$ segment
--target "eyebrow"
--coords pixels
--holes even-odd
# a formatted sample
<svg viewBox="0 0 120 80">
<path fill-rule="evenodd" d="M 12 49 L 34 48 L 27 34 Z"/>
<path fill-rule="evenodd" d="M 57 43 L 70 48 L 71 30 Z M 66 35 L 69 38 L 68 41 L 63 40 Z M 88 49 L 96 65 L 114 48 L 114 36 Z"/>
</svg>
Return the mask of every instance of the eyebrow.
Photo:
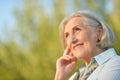
<svg viewBox="0 0 120 80">
<path fill-rule="evenodd" d="M 83 28 L 85 26 L 82 26 L 78 24 L 78 25 L 73 26 L 72 30 L 73 29 L 77 27 Z M 64 32 L 64 34 L 66 33 L 68 32 Z"/>
<path fill-rule="evenodd" d="M 81 24 L 83 25 L 79 24 L 75 26 L 74 25 L 73 29 L 77 27 L 80 28 L 86 28 L 84 27 L 89 25 Z"/>
<path fill-rule="evenodd" d="M 80 25 L 77 25 L 73 27 L 73 29 L 77 27 L 84 27 Z"/>
<path fill-rule="evenodd" d="M 73 30 L 77 27 L 83 27 L 79 25 L 75 25 L 72 29 Z M 64 32 L 65 36 L 67 36 L 65 35 L 70 33 L 68 32 Z"/>
</svg>

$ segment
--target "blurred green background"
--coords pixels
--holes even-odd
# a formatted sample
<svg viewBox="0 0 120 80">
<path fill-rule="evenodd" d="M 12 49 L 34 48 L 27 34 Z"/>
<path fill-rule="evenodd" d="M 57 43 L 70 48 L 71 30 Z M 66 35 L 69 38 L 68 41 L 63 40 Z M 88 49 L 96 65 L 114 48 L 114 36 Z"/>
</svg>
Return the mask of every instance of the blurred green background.
<svg viewBox="0 0 120 80">
<path fill-rule="evenodd" d="M 111 27 L 115 33 L 117 38 L 117 41 L 114 46 L 118 54 L 120 54 L 120 36 L 119 38 L 120 32 L 120 0 L 21 0 L 23 4 L 15 3 L 21 5 L 18 7 L 14 7 L 13 11 L 13 15 L 15 19 L 15 22 L 14 27 L 8 37 L 9 37 L 7 41 L 8 42 L 1 41 L 0 39 L 0 80 L 54 80 L 55 71 L 55 67 L 57 58 L 61 56 L 63 52 L 63 51 L 59 36 L 59 25 L 62 19 L 67 15 L 75 11 L 82 9 L 90 9 L 95 11 L 103 16 L 103 17 L 106 21 Z M 4 28 L 6 31 L 6 26 L 9 27 L 9 24 L 8 26 L 6 21 L 5 23 Z M 6 0 L 6 4 L 9 4 Z M 0 3 L 2 4 L 2 0 Z M 4 32 L 4 34 L 8 34 L 6 33 Z M 10 0 L 13 1 L 15 0 Z"/>
</svg>

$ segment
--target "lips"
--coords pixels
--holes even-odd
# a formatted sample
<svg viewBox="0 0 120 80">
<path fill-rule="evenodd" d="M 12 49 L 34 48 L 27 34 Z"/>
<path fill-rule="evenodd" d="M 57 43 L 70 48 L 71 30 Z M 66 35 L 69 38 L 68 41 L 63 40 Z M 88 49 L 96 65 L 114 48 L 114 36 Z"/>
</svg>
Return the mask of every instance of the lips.
<svg viewBox="0 0 120 80">
<path fill-rule="evenodd" d="M 84 43 L 79 43 L 75 45 L 74 44 L 73 49 L 77 49 L 77 48 L 82 46 L 83 44 Z"/>
</svg>

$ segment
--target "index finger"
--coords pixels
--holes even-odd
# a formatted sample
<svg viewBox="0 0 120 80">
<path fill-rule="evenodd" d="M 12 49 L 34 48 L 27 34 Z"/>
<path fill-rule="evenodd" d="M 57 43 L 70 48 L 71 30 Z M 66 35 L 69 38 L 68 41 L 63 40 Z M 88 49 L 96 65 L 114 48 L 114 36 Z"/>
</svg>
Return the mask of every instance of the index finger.
<svg viewBox="0 0 120 80">
<path fill-rule="evenodd" d="M 65 50 L 63 55 L 70 55 L 70 49 L 68 45 Z"/>
</svg>

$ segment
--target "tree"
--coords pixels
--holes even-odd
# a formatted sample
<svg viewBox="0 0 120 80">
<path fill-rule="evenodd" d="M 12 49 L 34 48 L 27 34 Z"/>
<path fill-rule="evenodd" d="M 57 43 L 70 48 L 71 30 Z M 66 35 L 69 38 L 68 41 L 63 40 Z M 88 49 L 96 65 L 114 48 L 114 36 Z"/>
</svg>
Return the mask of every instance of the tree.
<svg viewBox="0 0 120 80">
<path fill-rule="evenodd" d="M 97 1 L 89 0 L 76 0 L 69 2 L 71 1 L 63 0 L 52 0 L 53 5 L 52 3 L 51 9 L 49 13 L 47 13 L 45 8 L 48 7 L 48 3 L 46 3 L 45 7 L 41 4 L 43 4 L 43 0 L 35 0 L 37 1 L 29 0 L 24 0 L 24 3 L 22 8 L 15 8 L 14 13 L 14 14 L 16 18 L 16 26 L 14 34 L 14 39 L 9 42 L 9 43 L 0 45 L 0 75 L 0 80 L 15 80 L 13 79 L 20 80 L 53 80 L 55 72 L 55 63 L 57 58 L 62 55 L 63 51 L 61 43 L 59 37 L 59 27 L 58 27 L 62 19 L 68 14 L 72 12 L 80 9 L 87 8 L 94 10 L 99 13 L 105 17 L 105 19 L 112 27 L 111 27 L 115 32 L 117 36 L 118 40 L 120 40 L 118 36 L 120 33 L 120 29 L 116 26 L 120 26 L 119 22 L 120 20 L 119 11 L 118 13 L 119 6 L 115 6 L 120 2 L 116 0 L 114 4 L 115 8 L 111 12 L 107 13 L 106 8 L 105 8 L 108 1 L 106 0 Z M 118 53 L 120 53 L 119 45 L 118 41 L 115 45 L 115 47 Z M 80 63 L 77 64 L 81 64 L 81 61 Z M 99 4 L 99 5 L 96 4 L 100 3 Z"/>
</svg>

